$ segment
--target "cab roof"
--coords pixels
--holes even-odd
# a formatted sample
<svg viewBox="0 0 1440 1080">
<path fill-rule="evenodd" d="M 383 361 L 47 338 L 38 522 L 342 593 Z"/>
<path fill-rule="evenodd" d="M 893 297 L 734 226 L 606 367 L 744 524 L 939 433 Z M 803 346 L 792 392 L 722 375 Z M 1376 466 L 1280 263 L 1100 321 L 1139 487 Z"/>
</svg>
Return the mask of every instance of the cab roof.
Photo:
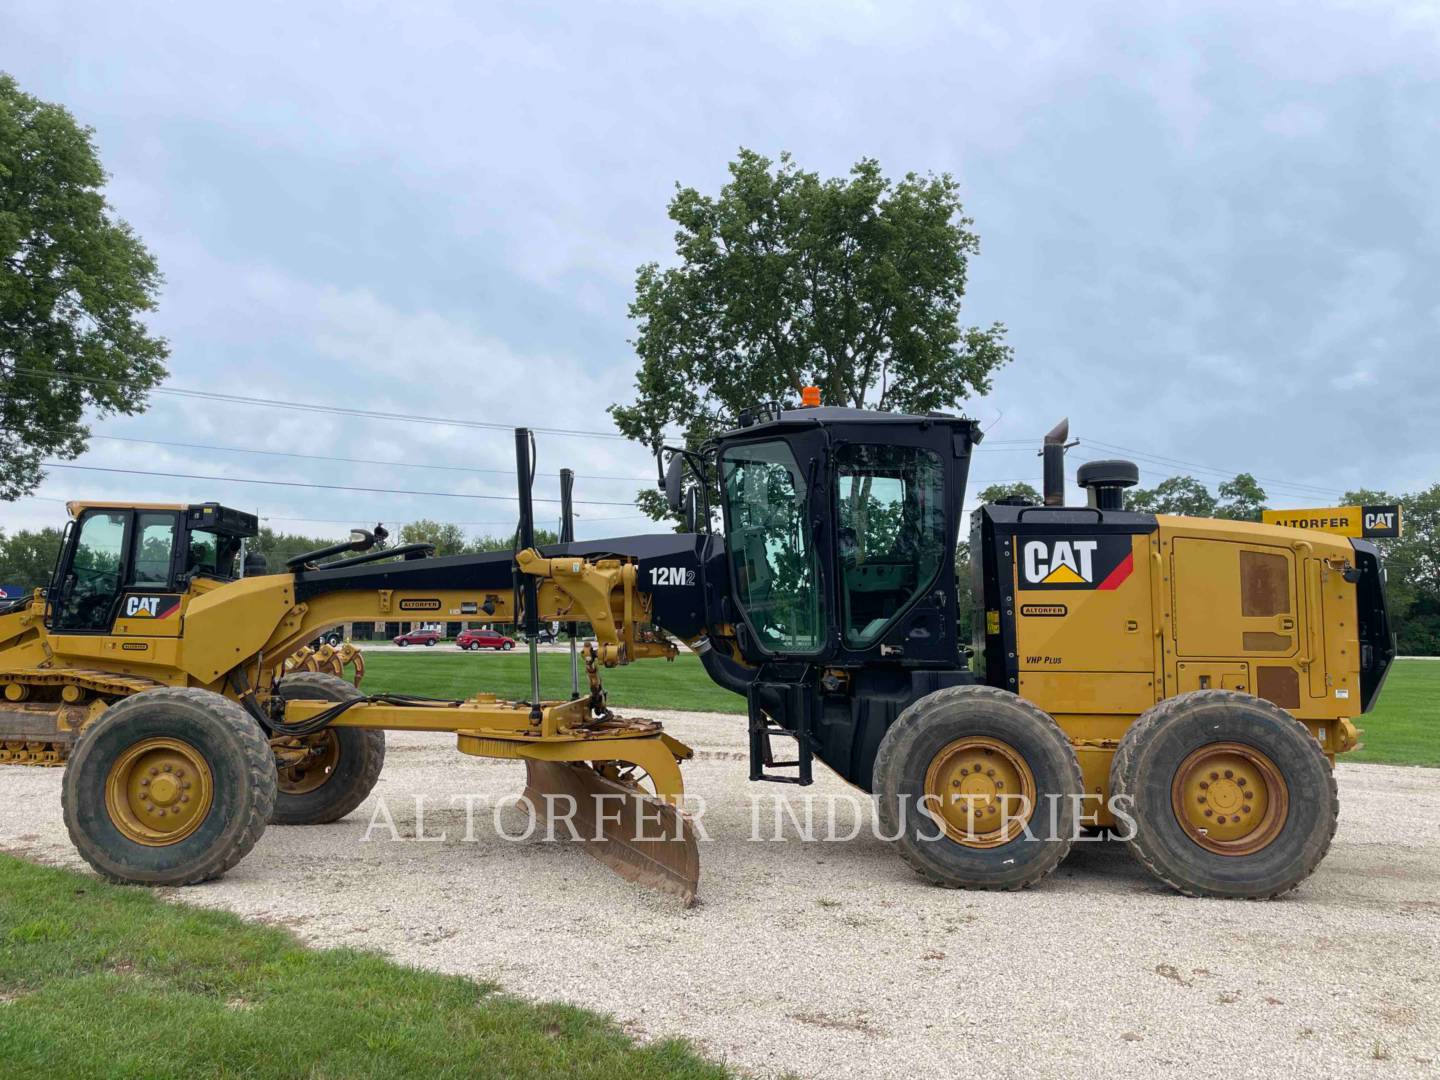
<svg viewBox="0 0 1440 1080">
<path fill-rule="evenodd" d="M 722 438 L 769 428 L 840 424 L 865 424 L 918 426 L 922 425 L 941 424 L 968 427 L 973 442 L 978 443 L 983 437 L 978 421 L 945 413 L 935 412 L 921 415 L 837 406 L 818 406 L 783 409 L 773 406 L 757 406 L 753 409 L 741 411 L 738 426 L 722 433 Z"/>
</svg>

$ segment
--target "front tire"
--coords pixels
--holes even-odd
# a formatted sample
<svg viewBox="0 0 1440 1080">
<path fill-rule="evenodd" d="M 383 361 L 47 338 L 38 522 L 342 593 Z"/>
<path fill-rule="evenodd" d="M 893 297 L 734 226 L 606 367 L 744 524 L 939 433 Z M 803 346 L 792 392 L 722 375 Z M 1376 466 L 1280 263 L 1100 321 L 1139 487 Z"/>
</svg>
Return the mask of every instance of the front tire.
<svg viewBox="0 0 1440 1080">
<path fill-rule="evenodd" d="M 271 822 L 280 825 L 308 825 L 333 823 L 355 810 L 373 790 L 384 765 L 386 746 L 384 730 L 348 727 L 329 727 L 305 740 L 315 752 L 303 766 L 278 769 L 277 793 Z M 338 702 L 354 700 L 366 696 L 350 683 L 327 673 L 300 672 L 286 676 L 279 683 L 279 696 L 284 700 L 308 699 Z"/>
<path fill-rule="evenodd" d="M 1247 694 L 1209 689 L 1181 695 L 1157 704 L 1133 723 L 1122 739 L 1111 766 L 1111 794 L 1131 798 L 1136 832 L 1129 846 L 1144 867 L 1165 883 L 1186 895 L 1231 898 L 1273 898 L 1293 889 L 1312 873 L 1327 852 L 1338 822 L 1338 795 L 1333 772 L 1318 743 L 1306 727 L 1278 706 Z"/>
<path fill-rule="evenodd" d="M 188 885 L 220 877 L 251 850 L 268 823 L 276 798 L 276 775 L 268 741 L 258 724 L 236 703 L 206 690 L 168 687 L 140 692 L 110 707 L 82 731 L 67 766 L 62 785 L 62 816 L 77 851 L 100 875 L 112 881 L 151 886 Z"/>
<path fill-rule="evenodd" d="M 877 754 L 873 784 L 881 826 L 908 864 L 933 883 L 952 888 L 1017 891 L 1041 880 L 1066 857 L 1076 830 L 1082 779 L 1076 753 L 1054 720 L 1033 704 L 1003 690 L 982 686 L 959 686 L 937 691 L 911 704 L 888 729 Z"/>
<path fill-rule="evenodd" d="M 400 640 L 394 643 L 399 647 L 403 648 L 408 646 L 408 642 L 404 640 Z"/>
<path fill-rule="evenodd" d="M 513 642 L 506 641 L 499 647 L 503 651 L 508 651 L 512 650 L 513 646 Z"/>
<path fill-rule="evenodd" d="M 425 643 L 426 647 L 432 647 L 437 644 L 437 640 L 433 639 L 428 639 Z"/>
</svg>

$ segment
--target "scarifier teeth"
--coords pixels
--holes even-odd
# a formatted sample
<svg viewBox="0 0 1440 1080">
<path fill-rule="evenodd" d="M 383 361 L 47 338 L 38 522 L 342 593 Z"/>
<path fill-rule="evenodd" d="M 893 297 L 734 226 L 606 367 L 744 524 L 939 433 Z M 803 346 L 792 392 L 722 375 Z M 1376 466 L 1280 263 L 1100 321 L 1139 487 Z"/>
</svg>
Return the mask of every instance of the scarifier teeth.
<svg viewBox="0 0 1440 1080">
<path fill-rule="evenodd" d="M 698 891 L 699 855 L 694 828 L 685 813 L 674 806 L 604 777 L 589 765 L 528 761 L 525 797 L 549 834 L 565 841 L 578 835 L 586 852 L 626 880 L 680 897 L 686 908 L 694 904 Z M 569 824 L 557 819 L 570 813 L 571 799 L 575 805 Z"/>
</svg>

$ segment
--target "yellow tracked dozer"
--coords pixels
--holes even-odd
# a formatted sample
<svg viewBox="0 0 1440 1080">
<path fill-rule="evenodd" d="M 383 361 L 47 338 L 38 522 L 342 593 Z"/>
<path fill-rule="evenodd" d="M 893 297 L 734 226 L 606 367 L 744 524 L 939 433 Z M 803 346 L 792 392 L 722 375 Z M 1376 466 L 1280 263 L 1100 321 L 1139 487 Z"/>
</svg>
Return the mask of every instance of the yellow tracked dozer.
<svg viewBox="0 0 1440 1080">
<path fill-rule="evenodd" d="M 526 794 L 539 815 L 564 818 L 598 858 L 629 879 L 694 900 L 699 858 L 679 765 L 692 754 L 654 722 L 612 713 L 600 679 L 603 669 L 692 648 L 709 678 L 747 700 L 751 779 L 808 785 L 815 757 L 874 799 L 878 828 L 922 878 L 950 887 L 1018 890 L 1046 877 L 1085 827 L 1116 828 L 1149 871 L 1187 894 L 1269 898 L 1297 886 L 1325 856 L 1338 814 L 1332 760 L 1357 744 L 1356 718 L 1374 704 L 1394 655 L 1379 554 L 1372 543 L 1298 529 L 1127 512 L 1121 494 L 1138 476 L 1129 462 L 1088 462 L 1079 472 L 1089 505 L 1063 506 L 1063 428 L 1044 445 L 1046 505 L 984 505 L 970 517 L 970 583 L 954 575 L 969 454 L 981 435 L 972 420 L 817 407 L 763 407 L 701 448 L 673 451 L 661 485 L 687 531 L 578 542 L 569 535 L 569 473 L 562 471 L 562 542 L 539 549 L 533 544 L 531 437 L 516 431 L 520 516 L 516 551 L 436 558 L 425 544 L 383 548 L 380 529 L 292 560 L 282 572 L 235 575 L 241 541 L 256 532 L 255 518 L 220 507 L 76 503 L 50 588 L 0 609 L 0 733 L 11 760 L 68 761 L 63 788 L 64 819 L 79 850 L 102 874 L 123 881 L 173 885 L 217 876 L 245 854 L 267 825 L 333 822 L 366 799 L 384 764 L 384 729 L 452 732 L 462 753 L 526 763 Z M 354 622 L 498 622 L 523 627 L 531 645 L 531 694 L 521 702 L 480 691 L 461 701 L 367 692 L 338 676 L 339 652 L 307 645 L 334 626 Z M 541 620 L 589 627 L 582 664 L 572 636 L 572 688 L 567 700 L 541 700 L 535 642 Z M 958 615 L 967 588 L 977 615 L 967 644 Z M 720 491 L 722 531 L 712 526 L 710 491 Z M 777 762 L 773 740 L 795 747 L 793 757 Z"/>
</svg>

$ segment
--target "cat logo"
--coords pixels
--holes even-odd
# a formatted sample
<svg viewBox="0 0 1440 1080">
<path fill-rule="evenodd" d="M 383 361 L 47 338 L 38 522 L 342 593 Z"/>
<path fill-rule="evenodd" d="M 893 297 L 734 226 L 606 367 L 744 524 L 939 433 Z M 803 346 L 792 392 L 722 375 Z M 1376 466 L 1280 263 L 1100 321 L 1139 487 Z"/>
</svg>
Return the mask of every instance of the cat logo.
<svg viewBox="0 0 1440 1080">
<path fill-rule="evenodd" d="M 179 597 L 172 595 L 137 595 L 126 596 L 123 618 L 166 619 L 177 612 L 179 605 Z"/>
<path fill-rule="evenodd" d="M 1095 537 L 1062 537 L 1023 540 L 1020 551 L 1020 587 L 1024 589 L 1084 589 L 1115 590 L 1133 573 L 1134 564 L 1130 538 L 1127 534 Z"/>
</svg>

